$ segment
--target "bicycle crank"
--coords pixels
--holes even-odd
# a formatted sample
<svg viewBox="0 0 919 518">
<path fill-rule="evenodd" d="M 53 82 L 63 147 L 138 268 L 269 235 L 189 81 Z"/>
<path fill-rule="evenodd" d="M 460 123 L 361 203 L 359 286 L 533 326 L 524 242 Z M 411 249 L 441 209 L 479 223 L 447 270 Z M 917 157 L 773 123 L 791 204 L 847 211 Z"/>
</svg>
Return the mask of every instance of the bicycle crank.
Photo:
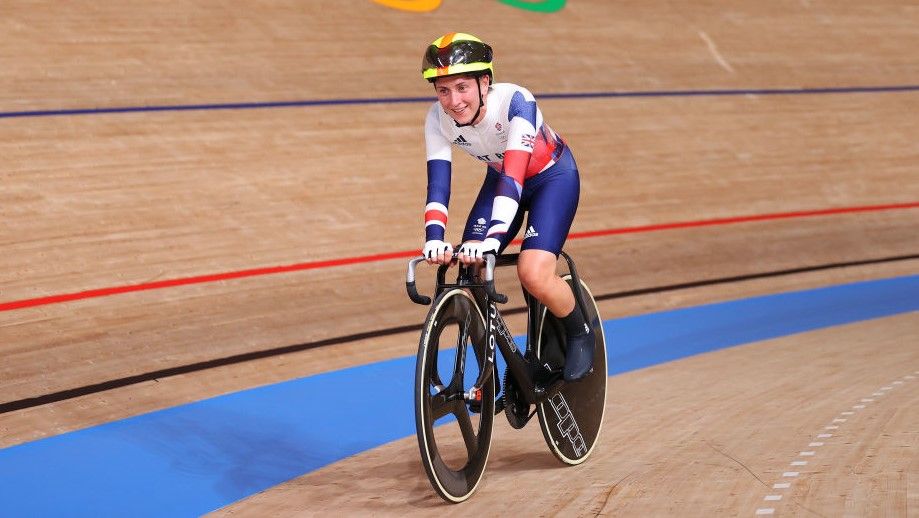
<svg viewBox="0 0 919 518">
<path fill-rule="evenodd" d="M 505 415 L 513 428 L 518 429 L 522 429 L 535 414 L 536 410 L 530 411 L 530 406 L 523 398 L 518 385 L 508 369 L 505 371 L 504 380 L 505 384 L 503 398 Z"/>
</svg>

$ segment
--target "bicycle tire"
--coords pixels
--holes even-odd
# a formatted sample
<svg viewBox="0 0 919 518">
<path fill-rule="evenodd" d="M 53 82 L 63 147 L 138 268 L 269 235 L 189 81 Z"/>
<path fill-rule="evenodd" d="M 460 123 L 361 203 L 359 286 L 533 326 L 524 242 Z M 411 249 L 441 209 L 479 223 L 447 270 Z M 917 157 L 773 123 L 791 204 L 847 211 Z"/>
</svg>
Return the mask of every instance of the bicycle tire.
<svg viewBox="0 0 919 518">
<path fill-rule="evenodd" d="M 593 328 L 596 337 L 593 370 L 586 378 L 574 383 L 567 383 L 555 394 L 536 406 L 541 430 L 551 452 L 564 464 L 575 465 L 583 463 L 593 451 L 598 441 L 604 416 L 607 385 L 606 341 L 598 308 L 591 292 L 582 279 L 581 283 L 582 297 L 586 306 L 588 321 Z M 559 320 L 544 308 L 540 320 L 536 354 L 540 360 L 560 367 L 564 360 L 563 346 L 564 328 Z M 573 280 L 569 274 L 562 277 L 570 286 Z"/>
<path fill-rule="evenodd" d="M 435 299 L 422 330 L 416 362 L 415 385 L 415 412 L 416 430 L 422 462 L 432 487 L 439 496 L 448 502 L 459 503 L 469 498 L 477 488 L 483 476 L 489 455 L 494 418 L 495 398 L 494 374 L 483 389 L 477 428 L 463 395 L 475 381 L 484 357 L 488 352 L 485 320 L 474 300 L 466 290 L 454 289 L 442 293 Z M 459 441 L 446 441 L 438 445 L 437 432 L 453 432 L 458 427 L 465 451 L 465 461 L 459 447 L 460 466 L 455 468 L 442 456 L 441 448 Z M 441 337 L 452 337 L 454 326 L 456 335 L 456 350 L 453 355 L 453 363 L 449 364 L 449 353 L 441 353 Z M 442 378 L 444 363 L 452 368 L 451 379 L 444 384 Z M 475 361 L 472 365 L 468 360 L 468 351 L 472 351 Z M 456 362 L 462 362 L 466 367 L 456 370 Z M 468 366 L 474 366 L 473 372 L 468 372 Z"/>
</svg>

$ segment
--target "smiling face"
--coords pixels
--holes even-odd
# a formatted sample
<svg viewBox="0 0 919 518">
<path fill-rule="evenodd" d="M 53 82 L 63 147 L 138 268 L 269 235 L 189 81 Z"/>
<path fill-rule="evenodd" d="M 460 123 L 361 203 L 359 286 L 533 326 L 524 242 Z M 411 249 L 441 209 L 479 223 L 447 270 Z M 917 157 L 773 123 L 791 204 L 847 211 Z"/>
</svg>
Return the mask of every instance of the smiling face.
<svg viewBox="0 0 919 518">
<path fill-rule="evenodd" d="M 472 121 L 479 106 L 480 99 L 479 94 L 481 88 L 483 101 L 489 85 L 489 79 L 487 75 L 479 76 L 479 86 L 474 76 L 460 75 L 435 79 L 434 85 L 439 101 L 445 112 L 449 115 L 459 124 L 478 123 L 484 117 L 486 106 L 483 104 L 476 121 Z"/>
</svg>

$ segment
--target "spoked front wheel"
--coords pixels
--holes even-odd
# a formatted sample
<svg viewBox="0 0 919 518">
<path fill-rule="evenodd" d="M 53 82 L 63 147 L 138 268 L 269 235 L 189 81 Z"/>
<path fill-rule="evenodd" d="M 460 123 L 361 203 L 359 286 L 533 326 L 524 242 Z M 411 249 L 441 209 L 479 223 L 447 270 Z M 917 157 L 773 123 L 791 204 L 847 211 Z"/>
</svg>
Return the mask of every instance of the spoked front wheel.
<svg viewBox="0 0 919 518">
<path fill-rule="evenodd" d="M 584 303 L 588 323 L 592 326 L 595 336 L 593 371 L 580 381 L 564 384 L 558 392 L 536 406 L 540 425 L 547 444 L 554 455 L 565 464 L 574 465 L 584 462 L 592 452 L 600 434 L 604 412 L 607 382 L 606 344 L 602 323 L 595 300 L 586 285 L 581 280 L 581 297 Z M 559 369 L 564 365 L 564 328 L 559 320 L 543 308 L 539 330 L 539 339 L 537 343 L 537 354 L 541 361 Z M 570 274 L 562 277 L 570 286 L 574 283 Z"/>
<path fill-rule="evenodd" d="M 461 289 L 454 289 L 443 293 L 435 299 L 422 331 L 416 363 L 415 390 L 415 406 L 416 428 L 422 463 L 434 489 L 445 500 L 456 503 L 466 500 L 475 490 L 483 475 L 489 454 L 495 407 L 494 374 L 482 388 L 481 401 L 470 405 L 466 397 L 477 378 L 486 354 L 494 354 L 494 350 L 489 351 L 484 318 L 468 292 Z"/>
</svg>

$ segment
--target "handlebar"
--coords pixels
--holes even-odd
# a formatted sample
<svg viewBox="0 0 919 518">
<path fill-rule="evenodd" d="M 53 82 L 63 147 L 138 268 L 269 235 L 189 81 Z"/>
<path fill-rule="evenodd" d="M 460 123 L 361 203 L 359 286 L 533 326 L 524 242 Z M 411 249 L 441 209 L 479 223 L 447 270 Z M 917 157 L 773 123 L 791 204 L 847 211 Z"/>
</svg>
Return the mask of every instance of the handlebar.
<svg viewBox="0 0 919 518">
<path fill-rule="evenodd" d="M 485 282 L 484 287 L 489 298 L 498 303 L 504 304 L 508 301 L 508 297 L 497 292 L 494 285 L 494 270 L 497 256 L 491 253 L 485 254 Z M 415 269 L 418 264 L 425 261 L 425 256 L 419 256 L 409 261 L 406 279 L 406 287 L 409 298 L 414 302 L 421 305 L 429 305 L 431 302 L 431 298 L 418 293 L 415 283 Z M 453 253 L 453 259 L 456 260 L 458 253 Z"/>
<path fill-rule="evenodd" d="M 415 283 L 415 269 L 418 263 L 425 261 L 425 256 L 419 256 L 409 261 L 406 283 L 406 288 L 410 299 L 414 302 L 421 305 L 429 305 L 431 302 L 431 298 L 427 296 L 423 296 L 418 293 Z"/>
<path fill-rule="evenodd" d="M 491 299 L 498 303 L 503 304 L 507 302 L 508 298 L 506 295 L 498 293 L 495 288 L 494 281 L 494 271 L 497 258 L 497 255 L 493 254 L 486 254 L 485 257 L 486 272 L 485 281 L 486 279 L 485 288 L 487 293 L 490 299 Z"/>
</svg>

